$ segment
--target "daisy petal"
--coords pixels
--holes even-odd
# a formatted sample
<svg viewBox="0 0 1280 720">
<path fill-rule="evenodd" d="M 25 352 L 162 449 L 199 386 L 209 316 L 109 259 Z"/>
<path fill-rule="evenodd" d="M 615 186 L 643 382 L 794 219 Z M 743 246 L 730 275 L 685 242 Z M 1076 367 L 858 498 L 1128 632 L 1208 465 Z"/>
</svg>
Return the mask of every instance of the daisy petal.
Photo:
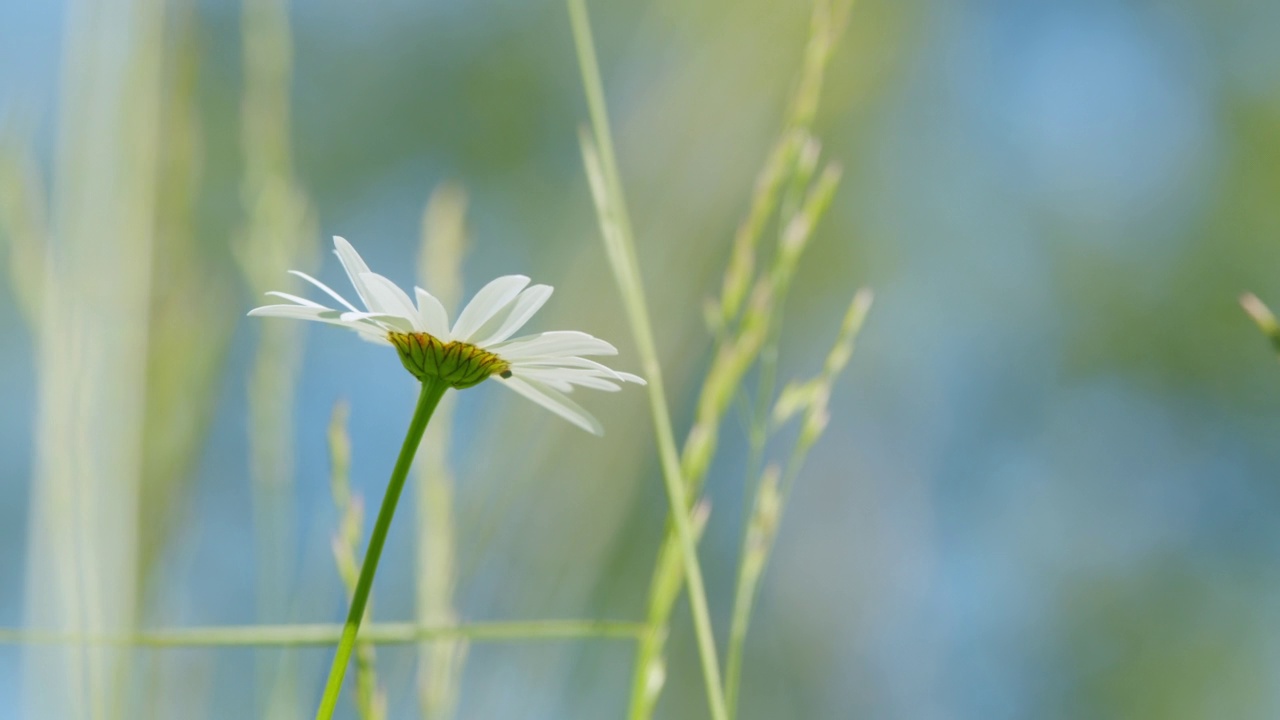
<svg viewBox="0 0 1280 720">
<path fill-rule="evenodd" d="M 309 282 L 352 311 L 357 311 L 357 308 L 340 295 L 325 284 L 304 272 L 296 270 L 289 270 L 288 272 Z"/>
<path fill-rule="evenodd" d="M 562 393 L 571 393 L 573 390 L 573 384 L 563 378 L 551 377 L 534 377 L 527 375 L 517 376 L 526 381 L 535 381 L 547 387 Z"/>
<path fill-rule="evenodd" d="M 390 328 L 400 332 L 413 333 L 415 329 L 411 320 L 399 316 L 382 313 L 348 312 L 341 314 L 340 319 L 344 322 L 355 322 L 366 321 L 382 328 L 384 332 Z"/>
<path fill-rule="evenodd" d="M 418 309 L 418 321 L 422 330 L 442 341 L 447 343 L 451 340 L 449 329 L 447 314 L 442 304 L 437 298 L 421 288 L 415 287 Z"/>
<path fill-rule="evenodd" d="M 523 380 L 513 377 L 501 381 L 501 384 L 535 402 L 587 431 L 597 435 L 603 435 L 603 428 L 599 421 L 573 401 L 558 391 L 535 380 Z"/>
<path fill-rule="evenodd" d="M 582 332 L 572 331 L 553 331 L 517 338 L 489 349 L 499 353 L 505 360 L 515 360 L 563 356 L 586 355 L 617 355 L 617 349 L 609 343 Z"/>
<path fill-rule="evenodd" d="M 351 244 L 341 237 L 334 235 L 335 252 L 344 268 L 354 288 L 362 301 L 370 311 L 379 312 L 385 311 L 383 307 L 376 306 L 370 302 L 371 296 L 364 284 L 363 275 L 370 272 L 369 268 Z"/>
<path fill-rule="evenodd" d="M 295 305 L 274 305 L 255 308 L 248 313 L 249 316 L 260 317 L 274 317 L 314 321 L 341 327 L 357 332 L 362 338 L 377 343 L 386 344 L 386 330 L 376 326 L 346 319 L 335 310 L 321 307 L 310 307 Z"/>
<path fill-rule="evenodd" d="M 418 317 L 417 308 L 407 294 L 387 278 L 376 273 L 368 272 L 361 275 L 367 291 L 370 295 L 370 299 L 382 307 L 382 313 L 403 318 L 416 326 Z"/>
<path fill-rule="evenodd" d="M 300 306 L 315 308 L 322 308 L 328 310 L 329 308 L 310 300 L 284 292 L 276 291 L 267 291 L 265 295 L 275 297 L 290 301 Z"/>
<path fill-rule="evenodd" d="M 611 381 L 596 374 L 552 369 L 521 369 L 514 372 L 516 377 L 544 382 L 565 392 L 571 391 L 573 385 L 611 392 L 620 390 L 620 386 Z"/>
<path fill-rule="evenodd" d="M 491 318 L 509 304 L 530 281 L 529 277 L 518 275 L 511 275 L 497 278 L 489 283 L 479 291 L 461 312 L 452 330 L 452 336 L 454 340 L 471 343 L 471 336 Z"/>
<path fill-rule="evenodd" d="M 593 371 L 597 375 L 622 380 L 622 374 L 600 363 L 586 358 L 568 356 L 570 357 L 540 357 L 516 361 L 515 366 L 521 368 L 546 369 L 576 369 Z"/>
<path fill-rule="evenodd" d="M 545 304 L 552 294 L 553 288 L 547 285 L 535 285 L 524 289 L 510 306 L 510 310 L 504 315 L 500 313 L 476 334 L 483 336 L 493 322 L 500 320 L 497 329 L 472 343 L 482 347 L 505 341 L 528 322 L 531 317 Z"/>
<path fill-rule="evenodd" d="M 339 321 L 340 312 L 320 306 L 313 307 L 290 304 L 288 305 L 273 305 L 257 307 L 249 311 L 248 316 L 259 317 L 279 317 L 309 320 L 326 320 Z"/>
</svg>

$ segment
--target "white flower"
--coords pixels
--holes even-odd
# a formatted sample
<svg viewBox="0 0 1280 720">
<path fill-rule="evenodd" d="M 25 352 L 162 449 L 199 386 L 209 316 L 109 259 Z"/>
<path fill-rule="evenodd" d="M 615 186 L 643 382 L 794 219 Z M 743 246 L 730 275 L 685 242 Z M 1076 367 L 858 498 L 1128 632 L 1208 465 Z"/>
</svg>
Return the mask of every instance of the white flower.
<svg viewBox="0 0 1280 720">
<path fill-rule="evenodd" d="M 485 285 L 463 309 L 451 328 L 441 302 L 422 288 L 415 288 L 416 302 L 384 276 L 372 272 L 347 240 L 334 236 L 335 251 L 365 309 L 360 310 L 329 287 L 303 272 L 289 271 L 316 286 L 342 306 L 337 310 L 307 299 L 281 292 L 266 293 L 291 303 L 254 308 L 248 315 L 281 317 L 321 322 L 349 328 L 366 341 L 396 347 L 406 368 L 421 381 L 439 380 L 459 389 L 475 385 L 496 374 L 502 384 L 590 432 L 601 435 L 602 425 L 589 413 L 564 394 L 578 386 L 609 391 L 618 391 L 620 382 L 645 383 L 641 377 L 611 369 L 584 356 L 616 355 L 613 345 L 580 331 L 556 331 L 511 338 L 548 300 L 553 289 L 546 285 L 529 285 L 530 278 L 519 275 L 502 276 Z"/>
</svg>

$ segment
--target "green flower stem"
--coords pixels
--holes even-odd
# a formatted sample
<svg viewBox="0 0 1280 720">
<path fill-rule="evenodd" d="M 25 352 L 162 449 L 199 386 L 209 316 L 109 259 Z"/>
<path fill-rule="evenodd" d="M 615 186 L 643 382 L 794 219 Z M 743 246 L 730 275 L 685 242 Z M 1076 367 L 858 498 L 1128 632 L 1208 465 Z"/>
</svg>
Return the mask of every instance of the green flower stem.
<svg viewBox="0 0 1280 720">
<path fill-rule="evenodd" d="M 431 416 L 444 393 L 450 387 L 442 381 L 423 382 L 414 415 L 392 474 L 370 538 L 348 614 L 316 717 L 319 720 L 329 720 L 333 715 L 341 689 L 343 678 L 353 650 L 387 534 L 417 449 Z"/>
</svg>

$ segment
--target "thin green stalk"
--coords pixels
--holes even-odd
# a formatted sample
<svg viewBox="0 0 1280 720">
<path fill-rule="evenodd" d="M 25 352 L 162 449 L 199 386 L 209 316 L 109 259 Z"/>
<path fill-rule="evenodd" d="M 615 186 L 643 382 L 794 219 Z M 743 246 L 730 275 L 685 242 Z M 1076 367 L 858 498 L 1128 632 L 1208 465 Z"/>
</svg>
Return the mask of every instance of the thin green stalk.
<svg viewBox="0 0 1280 720">
<path fill-rule="evenodd" d="M 363 529 L 364 515 L 362 498 L 351 493 L 349 472 L 351 452 L 351 443 L 347 428 L 349 409 L 345 402 L 337 402 L 332 412 L 328 434 L 331 472 L 331 488 L 335 506 L 339 513 L 338 528 L 331 542 L 335 563 L 344 586 L 349 594 L 354 592 L 359 580 L 360 568 L 357 557 Z M 378 691 L 376 667 L 376 653 L 373 645 L 362 636 L 357 643 L 355 652 L 356 672 L 357 706 L 361 720 L 380 720 L 385 717 L 385 696 Z M 365 609 L 365 619 L 372 615 L 372 599 Z"/>
<path fill-rule="evenodd" d="M 455 624 L 458 620 L 454 597 L 457 574 L 457 527 L 454 505 L 454 477 L 449 464 L 450 431 L 455 397 L 447 397 L 441 403 L 421 442 L 426 455 L 416 466 L 417 509 L 416 622 L 425 625 Z M 465 248 L 467 195 L 461 187 L 445 183 L 433 192 L 423 213 L 418 275 L 421 285 L 431 289 L 447 310 L 456 310 L 461 293 L 462 279 L 461 263 Z M 468 646 L 462 638 L 425 643 L 419 648 L 418 697 L 422 720 L 448 720 L 454 717 Z"/>
<path fill-rule="evenodd" d="M 317 720 L 328 720 L 334 713 L 348 662 L 353 650 L 387 534 L 420 441 L 434 410 L 449 386 L 442 382 L 423 382 L 415 411 L 391 477 L 371 535 L 351 604 L 317 714 Z"/>
<path fill-rule="evenodd" d="M 40 327 L 42 294 L 48 271 L 49 230 L 42 178 L 30 147 L 29 132 L 20 133 L 8 124 L 0 125 L 0 244 L 7 238 L 8 271 L 9 286 L 25 321 L 33 331 Z"/>
<path fill-rule="evenodd" d="M 774 263 L 769 274 L 773 284 L 773 296 L 769 308 L 770 320 L 764 344 L 760 352 L 756 395 L 749 424 L 749 457 L 747 465 L 747 478 L 760 477 L 765 447 L 769 439 L 768 411 L 775 392 L 779 349 L 787 298 L 799 253 L 778 251 L 774 255 Z M 780 213 L 780 242 L 785 241 L 786 234 L 805 210 L 805 199 L 818 163 L 820 146 L 814 138 L 804 135 Z M 744 493 L 744 512 L 752 502 L 749 493 Z M 817 217 L 809 225 L 816 224 Z M 829 190 L 834 192 L 834 183 Z M 820 215 L 824 206 L 818 209 Z"/>
<path fill-rule="evenodd" d="M 816 145 L 808 133 L 815 115 L 826 67 L 846 21 L 851 0 L 818 0 L 814 4 L 803 67 L 779 137 L 756 181 L 748 214 L 736 231 L 720 298 L 707 304 L 705 314 L 716 341 L 712 363 L 701 389 L 693 426 L 686 437 L 681 460 L 689 496 L 696 497 L 716 449 L 720 424 L 746 376 L 764 348 L 775 316 L 776 294 L 785 292 L 790 273 L 779 268 L 793 267 L 820 213 L 795 210 L 816 166 Z M 651 718 L 661 686 L 662 653 L 669 620 L 679 588 L 678 555 L 671 550 L 677 538 L 669 525 L 651 583 L 649 618 L 653 631 L 638 647 L 633 679 L 632 720 Z M 757 245 L 767 223 L 778 212 L 783 228 L 773 270 L 757 277 Z M 820 199 L 824 185 L 830 185 L 837 177 L 835 168 L 830 166 L 804 202 Z M 771 369 L 762 369 L 761 387 L 772 387 Z M 657 591 L 676 582 L 675 594 Z M 752 466 L 757 466 L 763 454 L 753 451 Z M 763 441 L 753 436 L 753 447 L 763 448 Z"/>
<path fill-rule="evenodd" d="M 78 0 L 66 4 L 49 215 L 49 245 L 41 251 L 47 267 L 26 290 L 39 295 L 37 330 L 34 334 L 36 380 L 32 475 L 27 522 L 25 602 L 26 624 L 37 627 L 78 630 L 86 634 L 128 632 L 137 618 L 138 543 L 140 482 L 144 467 L 147 355 L 152 329 L 148 323 L 156 242 L 160 118 L 165 18 L 161 2 Z M 21 698 L 10 695 L 6 703 L 18 717 L 110 719 L 129 715 L 121 690 L 133 686 L 136 661 L 127 648 L 78 647 L 24 649 Z"/>
<path fill-rule="evenodd" d="M 635 253 L 634 239 L 626 208 L 609 126 L 604 94 L 584 0 L 568 0 L 568 7 L 593 128 L 594 140 L 601 150 L 597 156 L 592 139 L 584 138 L 583 149 L 606 249 L 626 310 L 648 385 L 650 403 L 669 504 L 684 570 L 709 709 L 713 720 L 727 720 L 717 654 L 690 515 L 691 503 L 684 480 L 667 404 L 661 370 Z"/>
<path fill-rule="evenodd" d="M 788 498 L 809 451 L 825 429 L 829 417 L 828 405 L 834 382 L 850 360 L 857 339 L 873 301 L 873 294 L 868 288 L 856 293 L 845 315 L 841 328 L 818 376 L 804 383 L 791 383 L 783 392 L 774 407 L 774 423 L 778 426 L 797 414 L 802 414 L 801 427 L 784 473 L 780 474 L 776 466 L 770 466 L 762 476 L 754 501 L 754 508 L 744 535 L 737 578 L 726 657 L 725 696 L 731 718 L 736 716 L 745 643 L 755 596 L 775 539 L 779 520 Z"/>
<path fill-rule="evenodd" d="M 785 222 L 771 269 L 756 280 L 741 319 L 732 335 L 719 346 L 700 392 L 693 425 L 687 437 L 681 461 L 688 494 L 696 497 L 716 450 L 721 419 L 738 393 L 743 380 L 756 361 L 773 327 L 780 322 L 778 298 L 785 297 L 799 257 L 831 200 L 839 177 L 838 169 L 830 165 L 813 185 L 799 210 Z M 669 527 L 655 567 L 650 596 L 649 617 L 654 632 L 639 646 L 633 678 L 633 693 L 645 694 L 644 700 L 633 700 L 632 720 L 642 720 L 651 716 L 659 685 L 652 684 L 651 679 L 660 667 L 665 634 L 678 592 L 679 556 L 671 551 L 678 539 Z M 665 594 L 656 590 L 675 583 L 675 593 Z"/>
<path fill-rule="evenodd" d="M 82 634 L 14 628 L 0 629 L 0 645 L 130 645 L 155 649 L 213 647 L 259 647 L 270 646 L 293 647 L 331 646 L 341 638 L 347 626 L 331 623 L 200 627 L 140 631 L 133 634 L 86 637 Z M 378 645 L 399 645 L 438 640 L 465 639 L 475 642 L 524 642 L 578 640 L 636 640 L 647 630 L 647 626 L 639 622 L 583 620 L 547 620 L 543 621 L 497 621 L 452 625 L 426 626 L 409 623 L 371 623 L 361 628 L 360 641 Z"/>
<path fill-rule="evenodd" d="M 725 694 L 730 717 L 736 717 L 744 644 L 757 585 L 765 564 L 779 516 L 778 491 L 779 473 L 776 466 L 771 465 L 763 475 L 755 496 L 755 504 L 744 538 L 742 554 L 735 588 L 734 599 L 726 657 Z"/>
<path fill-rule="evenodd" d="M 240 137 L 243 171 L 240 189 L 245 218 L 232 247 L 253 299 L 270 290 L 290 290 L 279 283 L 287 268 L 312 269 L 316 231 L 314 212 L 294 172 L 291 145 L 291 99 L 293 48 L 287 0 L 244 0 L 241 5 L 243 93 L 240 110 Z M 292 500 L 295 486 L 293 411 L 305 330 L 299 323 L 280 322 L 263 324 L 250 372 L 248 393 L 251 520 L 254 544 L 257 621 L 279 622 L 285 619 L 294 589 L 291 563 L 295 553 L 297 518 Z M 261 653 L 256 659 L 257 683 L 267 717 L 294 717 L 302 713 L 297 691 L 297 658 L 289 653 Z"/>
</svg>

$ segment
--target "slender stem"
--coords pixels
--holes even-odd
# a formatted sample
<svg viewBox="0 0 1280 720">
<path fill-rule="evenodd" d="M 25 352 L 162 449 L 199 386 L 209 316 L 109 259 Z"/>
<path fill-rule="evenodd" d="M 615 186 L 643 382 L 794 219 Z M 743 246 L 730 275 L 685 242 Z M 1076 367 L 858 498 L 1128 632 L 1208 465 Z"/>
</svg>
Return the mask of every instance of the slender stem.
<svg viewBox="0 0 1280 720">
<path fill-rule="evenodd" d="M 725 682 L 725 694 L 727 707 L 730 718 L 736 718 L 746 634 L 748 630 L 756 586 L 757 577 L 748 571 L 744 564 L 740 566 L 736 582 L 728 645 L 726 653 Z"/>
<path fill-rule="evenodd" d="M 568 8 L 595 140 L 599 147 L 599 157 L 594 159 L 589 143 L 585 149 L 589 176 L 595 163 L 603 185 L 597 194 L 597 204 L 610 263 L 624 303 L 648 384 L 649 397 L 669 505 L 669 514 L 673 524 L 683 566 L 709 709 L 713 720 L 727 720 L 717 652 L 690 514 L 692 507 L 689 490 L 682 472 L 664 389 L 661 369 L 635 253 L 635 245 L 615 156 L 602 84 L 588 17 L 584 0 L 568 0 Z"/>
<path fill-rule="evenodd" d="M 130 634 L 93 636 L 72 632 L 43 631 L 24 628 L 0 628 L 0 645 L 19 645 L 38 646 L 75 644 L 92 645 L 127 645 L 157 649 L 166 648 L 276 646 L 290 647 L 331 646 L 340 639 L 345 626 L 332 623 L 173 628 L 141 631 Z M 369 623 L 361 627 L 360 641 L 380 645 L 391 645 L 463 638 L 473 642 L 527 642 L 573 640 L 636 640 L 646 632 L 648 626 L 639 622 L 604 620 L 571 620 L 491 621 L 462 624 L 420 625 L 413 623 Z"/>
<path fill-rule="evenodd" d="M 348 663 L 353 650 L 387 534 L 417 449 L 432 414 L 448 386 L 442 382 L 423 382 L 416 409 L 391 477 L 371 535 L 351 604 L 317 714 L 317 720 L 328 720 L 333 716 Z"/>
<path fill-rule="evenodd" d="M 731 720 L 737 717 L 745 643 L 757 590 L 772 549 L 777 526 L 784 502 L 780 497 L 779 482 L 790 483 L 798 475 L 804 453 L 796 450 L 788 461 L 785 480 L 780 480 L 777 466 L 771 466 L 765 471 L 757 485 L 752 511 L 744 533 L 736 582 L 726 656 L 725 683 L 726 702 Z"/>
</svg>

